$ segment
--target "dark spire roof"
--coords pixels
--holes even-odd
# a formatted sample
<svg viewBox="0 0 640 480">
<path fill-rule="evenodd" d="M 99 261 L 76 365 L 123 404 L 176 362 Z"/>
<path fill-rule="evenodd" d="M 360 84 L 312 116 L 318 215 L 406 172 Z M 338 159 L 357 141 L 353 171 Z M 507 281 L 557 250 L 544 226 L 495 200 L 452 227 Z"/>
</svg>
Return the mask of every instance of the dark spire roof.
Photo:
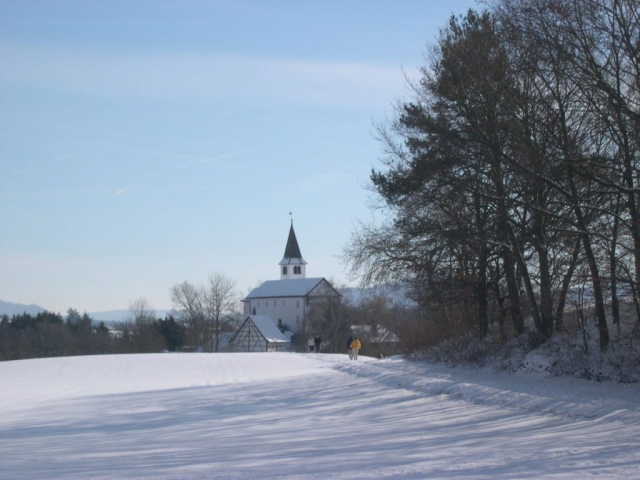
<svg viewBox="0 0 640 480">
<path fill-rule="evenodd" d="M 293 258 L 298 259 L 302 259 L 302 257 L 292 223 L 291 225 L 287 243 L 284 255 L 284 258 L 293 259 Z"/>
</svg>

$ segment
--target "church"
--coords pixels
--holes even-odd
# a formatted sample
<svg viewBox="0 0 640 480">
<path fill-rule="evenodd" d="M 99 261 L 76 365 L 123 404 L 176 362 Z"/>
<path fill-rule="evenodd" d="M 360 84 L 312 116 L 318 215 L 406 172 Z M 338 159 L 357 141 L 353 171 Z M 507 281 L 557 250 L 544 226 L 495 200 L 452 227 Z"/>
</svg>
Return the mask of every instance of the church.
<svg viewBox="0 0 640 480">
<path fill-rule="evenodd" d="M 327 280 L 321 277 L 307 278 L 306 273 L 307 262 L 303 259 L 292 223 L 291 224 L 283 258 L 279 263 L 279 280 L 266 281 L 252 291 L 242 300 L 245 320 L 230 342 L 228 351 L 266 351 L 282 349 L 282 340 L 278 340 L 277 335 L 271 327 L 283 326 L 295 334 L 309 335 L 315 333 L 310 331 L 307 320 L 314 305 L 329 298 L 341 296 Z M 250 334 L 255 340 L 247 339 Z"/>
<path fill-rule="evenodd" d="M 292 222 L 289 233 L 283 258 L 279 263 L 280 279 L 267 281 L 253 290 L 243 299 L 245 316 L 252 315 L 267 315 L 277 324 L 286 325 L 293 333 L 308 334 L 306 320 L 313 304 L 326 298 L 340 295 L 326 279 L 321 277 L 307 278 L 306 273 L 307 262 L 303 259 Z"/>
</svg>

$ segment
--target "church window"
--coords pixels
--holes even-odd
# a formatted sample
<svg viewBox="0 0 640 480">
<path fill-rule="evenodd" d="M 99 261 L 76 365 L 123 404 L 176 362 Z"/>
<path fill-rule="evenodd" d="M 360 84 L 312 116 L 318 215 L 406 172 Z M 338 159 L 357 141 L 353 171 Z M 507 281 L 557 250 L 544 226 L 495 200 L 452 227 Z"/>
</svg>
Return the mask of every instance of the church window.
<svg viewBox="0 0 640 480">
<path fill-rule="evenodd" d="M 283 265 L 282 270 L 283 275 L 286 275 L 287 273 L 287 268 L 288 267 L 284 266 Z"/>
<path fill-rule="evenodd" d="M 300 306 L 300 303 L 298 299 L 297 304 L 297 308 L 301 307 Z"/>
<path fill-rule="evenodd" d="M 301 274 L 301 267 L 299 266 L 294 266 L 294 274 Z"/>
<path fill-rule="evenodd" d="M 256 315 L 256 309 L 254 306 L 253 311 L 253 315 Z"/>
</svg>

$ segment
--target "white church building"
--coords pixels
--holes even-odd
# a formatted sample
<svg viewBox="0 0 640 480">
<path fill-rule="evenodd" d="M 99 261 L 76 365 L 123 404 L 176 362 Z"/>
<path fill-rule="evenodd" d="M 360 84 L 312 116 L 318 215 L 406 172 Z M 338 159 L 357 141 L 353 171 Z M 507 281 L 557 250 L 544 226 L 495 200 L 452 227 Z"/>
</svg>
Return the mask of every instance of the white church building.
<svg viewBox="0 0 640 480">
<path fill-rule="evenodd" d="M 280 279 L 267 281 L 251 291 L 243 300 L 245 318 L 249 316 L 266 316 L 271 318 L 275 325 L 281 324 L 287 326 L 293 333 L 306 334 L 313 334 L 309 330 L 307 323 L 308 316 L 315 303 L 332 297 L 341 296 L 326 279 L 321 277 L 311 278 L 306 278 L 306 269 L 307 263 L 302 257 L 293 226 L 291 225 L 283 259 L 279 263 Z"/>
</svg>

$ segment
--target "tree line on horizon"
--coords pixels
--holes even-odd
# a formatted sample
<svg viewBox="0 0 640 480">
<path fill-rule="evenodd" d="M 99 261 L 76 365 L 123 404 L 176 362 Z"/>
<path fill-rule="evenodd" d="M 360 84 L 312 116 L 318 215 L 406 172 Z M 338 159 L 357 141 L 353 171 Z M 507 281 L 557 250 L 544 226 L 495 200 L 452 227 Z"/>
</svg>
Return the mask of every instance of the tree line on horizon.
<svg viewBox="0 0 640 480">
<path fill-rule="evenodd" d="M 600 350 L 608 350 L 613 340 L 630 341 L 640 332 L 640 3 L 636 0 L 492 0 L 486 10 L 452 18 L 429 49 L 419 79 L 410 83 L 411 99 L 397 103 L 394 115 L 377 127 L 383 149 L 382 168 L 372 170 L 370 187 L 385 220 L 359 224 L 343 254 L 352 271 L 367 284 L 394 282 L 410 285 L 424 312 L 419 326 L 427 343 L 435 344 L 453 336 L 484 339 L 495 334 L 501 341 L 529 332 L 542 341 L 569 329 L 567 314 L 583 335 L 586 349 L 589 335 L 596 336 Z"/>
<path fill-rule="evenodd" d="M 238 300 L 234 281 L 222 274 L 212 273 L 206 286 L 197 286 L 186 281 L 173 286 L 170 291 L 171 299 L 176 309 L 164 318 L 158 318 L 155 310 L 145 298 L 130 301 L 128 318 L 124 321 L 114 322 L 109 327 L 103 321 L 95 322 L 88 313 L 80 314 L 76 309 L 69 309 L 65 317 L 58 313 L 45 311 L 34 315 L 27 313 L 0 316 L 0 360 L 11 360 L 46 357 L 80 355 L 131 353 L 152 353 L 178 350 L 212 352 L 219 351 L 220 332 L 232 331 L 238 323 L 239 313 L 235 305 Z"/>
<path fill-rule="evenodd" d="M 182 346 L 185 340 L 185 328 L 170 315 L 163 319 L 152 316 L 144 318 L 133 318 L 128 322 L 117 323 L 115 329 L 109 327 L 103 322 L 96 322 L 86 313 L 80 315 L 76 309 L 69 309 L 65 318 L 61 314 L 45 311 L 33 315 L 28 313 L 0 316 L 0 361 L 36 358 L 83 355 L 156 352 L 164 350 L 174 351 Z"/>
</svg>

